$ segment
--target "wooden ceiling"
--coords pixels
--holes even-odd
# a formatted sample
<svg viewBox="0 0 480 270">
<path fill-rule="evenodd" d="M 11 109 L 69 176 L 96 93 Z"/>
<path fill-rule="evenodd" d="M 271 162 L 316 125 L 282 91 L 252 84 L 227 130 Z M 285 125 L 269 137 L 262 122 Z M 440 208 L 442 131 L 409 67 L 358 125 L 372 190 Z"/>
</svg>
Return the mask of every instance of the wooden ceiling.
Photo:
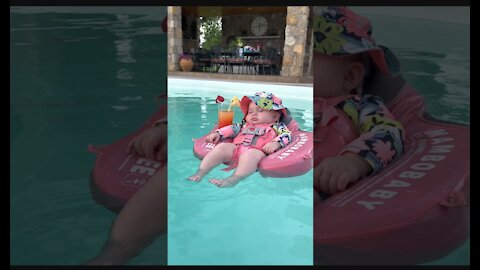
<svg viewBox="0 0 480 270">
<path fill-rule="evenodd" d="M 187 15 L 198 17 L 200 16 L 204 17 L 217 16 L 233 15 L 246 14 L 271 14 L 278 13 L 287 14 L 287 6 L 258 6 L 260 7 L 252 6 L 199 6 L 182 6 L 182 14 Z"/>
</svg>

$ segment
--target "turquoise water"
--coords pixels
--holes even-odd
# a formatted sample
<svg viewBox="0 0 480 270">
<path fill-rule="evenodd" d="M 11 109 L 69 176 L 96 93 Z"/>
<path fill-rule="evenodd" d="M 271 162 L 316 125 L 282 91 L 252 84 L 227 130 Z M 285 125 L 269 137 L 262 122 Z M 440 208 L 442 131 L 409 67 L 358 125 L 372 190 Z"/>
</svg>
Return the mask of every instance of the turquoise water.
<svg viewBox="0 0 480 270">
<path fill-rule="evenodd" d="M 374 35 L 378 44 L 386 45 L 396 54 L 402 66 L 403 75 L 407 81 L 425 97 L 428 112 L 436 118 L 463 124 L 470 124 L 470 25 L 450 23 L 418 19 L 373 15 L 368 17 L 374 26 Z M 464 244 L 445 257 L 435 261 L 424 263 L 428 265 L 470 265 L 470 238 Z"/>
<path fill-rule="evenodd" d="M 228 100 L 235 95 L 240 98 L 244 95 L 263 90 L 273 92 L 283 99 L 283 103 L 291 110 L 293 116 L 304 130 L 311 131 L 313 123 L 312 96 L 312 87 L 298 87 L 275 85 L 194 80 L 168 79 L 168 109 L 169 127 L 168 158 L 169 200 L 168 257 L 169 265 L 311 265 L 313 252 L 312 185 L 313 170 L 304 175 L 292 178 L 264 178 L 257 173 L 239 183 L 236 187 L 229 189 L 220 189 L 207 181 L 212 177 L 224 177 L 233 173 L 220 171 L 225 165 L 218 166 L 198 184 L 185 179 L 195 172 L 200 162 L 193 154 L 193 145 L 192 138 L 198 138 L 210 131 L 217 118 L 216 95 L 222 95 Z M 238 110 L 235 116 L 236 121 L 241 120 L 243 114 Z"/>
<path fill-rule="evenodd" d="M 91 197 L 88 183 L 95 156 L 87 151 L 87 144 L 108 144 L 132 132 L 156 109 L 154 97 L 160 93 L 165 93 L 166 79 L 166 35 L 162 33 L 160 25 L 166 13 L 166 7 L 131 7 L 127 8 L 111 7 L 42 7 L 34 8 L 11 8 L 10 26 L 10 162 L 10 264 L 15 265 L 77 265 L 98 252 L 106 238 L 115 215 L 93 201 Z M 162 237 L 130 264 L 166 264 L 166 237 Z"/>
<path fill-rule="evenodd" d="M 468 25 L 425 20 L 418 19 L 373 15 L 369 17 L 375 27 L 374 32 L 377 43 L 388 46 L 398 57 L 402 66 L 403 76 L 411 84 L 425 97 L 429 113 L 440 119 L 466 124 L 470 124 L 470 26 Z"/>
</svg>

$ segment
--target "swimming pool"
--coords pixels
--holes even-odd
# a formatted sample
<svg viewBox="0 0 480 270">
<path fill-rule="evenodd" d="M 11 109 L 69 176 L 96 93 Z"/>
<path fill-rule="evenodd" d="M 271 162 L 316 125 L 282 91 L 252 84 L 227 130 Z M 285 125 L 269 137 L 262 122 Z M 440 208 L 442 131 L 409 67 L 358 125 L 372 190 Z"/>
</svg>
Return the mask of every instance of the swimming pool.
<svg viewBox="0 0 480 270">
<path fill-rule="evenodd" d="M 439 119 L 466 124 L 470 124 L 470 25 L 401 17 L 391 17 L 379 15 L 367 15 L 374 26 L 374 34 L 378 43 L 389 47 L 399 59 L 404 78 L 425 97 L 429 113 Z"/>
<path fill-rule="evenodd" d="M 10 71 L 11 75 L 10 102 L 10 264 L 15 265 L 77 265 L 96 254 L 103 245 L 115 215 L 92 200 L 89 187 L 89 174 L 96 156 L 86 150 L 88 144 L 109 144 L 135 130 L 157 108 L 153 97 L 165 91 L 166 79 L 166 36 L 161 29 L 161 22 L 167 12 L 164 7 L 11 7 L 10 22 Z M 166 236 L 163 236 L 130 264 L 166 264 Z"/>
<path fill-rule="evenodd" d="M 217 106 L 214 101 L 218 94 L 228 99 L 234 96 L 241 97 L 260 91 L 270 91 L 282 98 L 284 105 L 288 107 L 303 130 L 313 131 L 312 86 L 297 86 L 201 80 L 180 79 L 168 77 L 168 130 L 169 134 L 168 149 L 169 209 L 168 222 L 168 260 L 171 265 L 311 265 L 313 253 L 312 184 L 313 170 L 301 176 L 281 179 L 273 178 L 264 178 L 257 173 L 244 180 L 232 189 L 220 189 L 208 182 L 209 177 L 222 177 L 232 173 L 220 171 L 225 165 L 218 166 L 198 184 L 185 179 L 195 172 L 200 162 L 193 154 L 193 145 L 192 138 L 199 138 L 209 131 L 217 120 Z M 235 116 L 235 121 L 241 120 L 242 114 L 238 109 Z"/>
</svg>

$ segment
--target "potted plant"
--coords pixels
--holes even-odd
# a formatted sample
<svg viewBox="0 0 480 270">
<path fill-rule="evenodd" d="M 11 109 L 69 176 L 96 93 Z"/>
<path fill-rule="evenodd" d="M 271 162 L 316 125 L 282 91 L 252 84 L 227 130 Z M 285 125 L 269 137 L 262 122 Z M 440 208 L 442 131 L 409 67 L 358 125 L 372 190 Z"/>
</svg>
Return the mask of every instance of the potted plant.
<svg viewBox="0 0 480 270">
<path fill-rule="evenodd" d="M 185 54 L 181 54 L 179 59 L 179 63 L 181 70 L 185 72 L 189 72 L 192 71 L 194 63 L 193 62 L 192 56 L 190 55 Z"/>
</svg>

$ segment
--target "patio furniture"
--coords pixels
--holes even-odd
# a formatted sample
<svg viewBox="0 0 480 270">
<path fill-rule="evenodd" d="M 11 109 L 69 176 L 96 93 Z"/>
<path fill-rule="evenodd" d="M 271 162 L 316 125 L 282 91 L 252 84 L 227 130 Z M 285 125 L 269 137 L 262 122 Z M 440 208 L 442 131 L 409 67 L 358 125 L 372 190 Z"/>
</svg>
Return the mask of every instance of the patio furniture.
<svg viewBox="0 0 480 270">
<path fill-rule="evenodd" d="M 213 46 L 212 49 L 212 53 L 211 62 L 215 67 L 215 72 L 218 72 L 221 66 L 223 65 L 224 69 L 223 70 L 225 74 L 227 71 L 227 60 L 225 55 L 225 51 L 219 46 Z"/>
<path fill-rule="evenodd" d="M 237 74 L 244 73 L 245 71 L 245 65 L 247 61 L 246 60 L 243 56 L 244 55 L 241 56 L 238 50 L 239 49 L 233 49 L 226 52 L 228 53 L 227 60 L 228 66 L 227 71 L 230 71 L 233 75 L 235 67 L 237 67 Z"/>
<path fill-rule="evenodd" d="M 212 62 L 211 55 L 209 51 L 200 48 L 199 52 L 194 55 L 195 69 L 197 71 L 201 71 L 206 72 L 210 70 L 212 70 L 213 67 Z"/>
<path fill-rule="evenodd" d="M 253 59 L 253 63 L 258 67 L 258 74 L 265 75 L 268 71 L 269 75 L 272 75 L 277 74 L 278 57 L 279 57 L 277 50 L 273 48 L 271 48 L 266 51 L 264 55 L 261 56 L 254 60 Z"/>
<path fill-rule="evenodd" d="M 262 55 L 257 51 L 253 51 L 249 50 L 248 51 L 244 51 L 244 53 L 243 54 L 246 60 L 245 65 L 246 73 L 249 74 L 257 74 L 257 70 L 256 65 L 253 61 Z"/>
</svg>

